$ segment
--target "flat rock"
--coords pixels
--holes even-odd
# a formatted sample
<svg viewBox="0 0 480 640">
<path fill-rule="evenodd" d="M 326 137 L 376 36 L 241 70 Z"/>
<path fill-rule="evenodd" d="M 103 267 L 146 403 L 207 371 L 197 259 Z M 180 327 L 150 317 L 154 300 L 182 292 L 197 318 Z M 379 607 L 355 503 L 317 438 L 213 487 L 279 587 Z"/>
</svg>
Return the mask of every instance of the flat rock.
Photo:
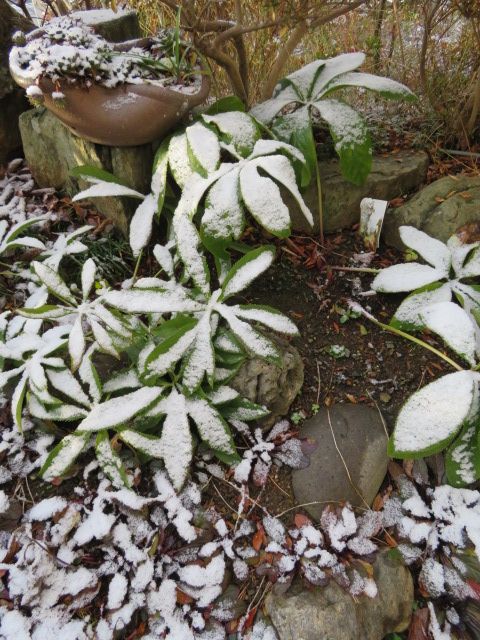
<svg viewBox="0 0 480 640">
<path fill-rule="evenodd" d="M 337 158 L 319 162 L 322 184 L 324 215 L 324 229 L 328 232 L 334 232 L 360 221 L 360 201 L 365 197 L 390 200 L 413 191 L 425 182 L 429 160 L 427 153 L 412 151 L 402 151 L 393 155 L 373 157 L 372 170 L 365 183 L 360 186 L 350 183 L 342 176 Z M 305 220 L 292 197 L 285 196 L 292 215 L 292 227 L 294 231 L 312 233 L 312 229 Z M 318 199 L 315 180 L 313 180 L 303 195 L 306 202 L 313 214 L 315 224 L 313 233 L 319 233 Z"/>
<path fill-rule="evenodd" d="M 423 188 L 420 192 L 400 207 L 388 210 L 384 221 L 382 236 L 387 244 L 404 249 L 398 230 L 401 225 L 410 225 L 422 230 L 436 238 L 445 241 L 461 227 L 467 224 L 480 221 L 480 176 L 466 176 L 461 175 L 444 177 Z"/>
<path fill-rule="evenodd" d="M 251 401 L 265 406 L 270 410 L 270 414 L 260 422 L 265 429 L 274 424 L 277 419 L 284 416 L 288 413 L 290 406 L 302 387 L 304 378 L 304 369 L 302 360 L 298 350 L 285 340 L 277 336 L 268 336 L 275 342 L 281 353 L 281 366 L 276 365 L 256 357 L 249 358 L 243 363 L 235 377 L 228 384 Z"/>
<path fill-rule="evenodd" d="M 116 12 L 110 9 L 93 9 L 85 11 L 77 11 L 72 13 L 73 17 L 80 18 L 84 22 L 92 27 L 94 31 L 107 40 L 116 43 L 134 39 L 142 37 L 142 35 L 137 12 L 133 10 L 128 11 L 122 10 Z"/>
<path fill-rule="evenodd" d="M 102 168 L 113 173 L 119 178 L 124 180 L 130 187 L 145 194 L 150 190 L 151 171 L 155 148 L 154 143 L 132 147 L 112 147 L 95 144 L 76 136 L 51 113 L 43 107 L 24 112 L 20 117 L 19 122 L 25 157 L 36 183 L 41 187 L 53 187 L 72 196 L 89 185 L 84 181 L 75 179 L 69 174 L 72 168 L 87 164 Z M 139 201 L 131 198 L 97 198 L 94 205 L 102 215 L 110 219 L 122 232 L 127 233 L 129 221 Z"/>
<path fill-rule="evenodd" d="M 292 471 L 292 482 L 295 499 L 300 504 L 319 502 L 304 508 L 316 519 L 319 519 L 326 502 L 338 502 L 347 501 L 354 506 L 371 505 L 379 489 L 386 474 L 388 461 L 387 452 L 387 438 L 381 418 L 377 410 L 364 405 L 338 404 L 328 409 L 321 409 L 318 414 L 307 420 L 301 430 L 301 436 L 313 439 L 318 445 L 311 455 L 309 468 Z"/>
<path fill-rule="evenodd" d="M 387 551 L 379 554 L 374 564 L 374 576 L 378 590 L 378 595 L 374 599 L 363 596 L 354 600 L 346 591 L 332 581 L 325 587 L 320 587 L 306 591 L 299 580 L 284 594 L 278 595 L 273 591 L 265 599 L 265 609 L 275 627 L 280 640 L 381 640 L 389 633 L 402 632 L 408 628 L 412 611 L 414 591 L 412 576 L 408 570 Z"/>
</svg>

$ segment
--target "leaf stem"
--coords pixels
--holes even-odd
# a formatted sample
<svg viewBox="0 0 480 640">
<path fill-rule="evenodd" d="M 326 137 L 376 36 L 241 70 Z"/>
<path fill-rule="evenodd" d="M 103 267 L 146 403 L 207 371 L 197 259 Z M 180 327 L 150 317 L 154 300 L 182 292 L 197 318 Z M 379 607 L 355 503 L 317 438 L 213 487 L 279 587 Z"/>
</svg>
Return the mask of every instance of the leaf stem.
<svg viewBox="0 0 480 640">
<path fill-rule="evenodd" d="M 381 270 L 379 269 L 363 267 L 349 267 L 326 265 L 326 269 L 337 271 L 367 273 L 378 274 Z"/>
<path fill-rule="evenodd" d="M 138 271 L 143 254 L 143 249 L 140 251 L 135 264 L 134 272 L 132 278 L 132 284 L 134 284 L 137 278 Z"/>
<path fill-rule="evenodd" d="M 444 353 L 419 338 L 390 325 L 385 324 L 379 321 L 369 314 L 368 315 L 362 314 L 372 322 L 382 329 L 404 338 L 430 351 L 442 359 L 458 371 L 464 371 L 464 368 L 457 363 Z"/>
<path fill-rule="evenodd" d="M 320 241 L 323 246 L 324 243 L 324 226 L 323 224 L 324 220 L 323 201 L 322 192 L 321 179 L 319 165 L 318 160 L 316 160 L 315 163 L 316 181 L 317 189 L 318 207 L 319 223 L 320 237 Z"/>
</svg>

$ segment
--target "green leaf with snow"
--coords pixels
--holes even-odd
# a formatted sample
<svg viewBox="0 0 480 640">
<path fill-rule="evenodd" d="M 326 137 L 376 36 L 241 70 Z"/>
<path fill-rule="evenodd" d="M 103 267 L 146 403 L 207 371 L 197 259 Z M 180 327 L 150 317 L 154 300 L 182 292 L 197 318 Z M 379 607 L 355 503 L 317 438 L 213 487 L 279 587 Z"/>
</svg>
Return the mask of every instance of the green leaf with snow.
<svg viewBox="0 0 480 640">
<path fill-rule="evenodd" d="M 77 178 L 83 178 L 89 181 L 96 181 L 109 182 L 121 185 L 127 186 L 124 180 L 101 168 L 91 165 L 80 165 L 70 170 L 70 175 Z"/>
<path fill-rule="evenodd" d="M 448 482 L 455 487 L 464 487 L 480 479 L 480 431 L 479 427 L 480 423 L 477 416 L 476 419 L 467 422 L 463 427 L 459 435 L 453 442 L 448 449 L 445 456 L 445 466 Z"/>
<path fill-rule="evenodd" d="M 214 115 L 210 114 L 204 114 L 201 116 L 204 122 L 215 126 L 221 134 L 221 138 L 228 144 L 232 144 L 237 153 L 244 158 L 248 157 L 252 152 L 256 142 L 260 137 L 259 127 L 251 116 L 241 111 L 229 111 Z"/>
<path fill-rule="evenodd" d="M 251 251 L 246 254 L 236 262 L 226 276 L 223 283 L 222 288 L 223 294 L 222 299 L 225 300 L 234 295 L 242 291 L 246 288 L 258 277 L 271 266 L 275 257 L 275 248 L 272 246 L 265 246 Z"/>
<path fill-rule="evenodd" d="M 131 482 L 120 457 L 115 451 L 112 446 L 109 435 L 107 430 L 103 430 L 97 433 L 95 446 L 96 456 L 101 468 L 105 474 L 111 481 L 114 487 L 118 489 L 125 487 L 131 488 Z"/>
<path fill-rule="evenodd" d="M 422 322 L 426 328 L 440 336 L 449 347 L 467 361 L 470 365 L 474 366 L 476 362 L 475 328 L 471 316 L 459 306 L 451 301 L 446 302 L 439 302 L 423 308 L 419 315 Z"/>
<path fill-rule="evenodd" d="M 401 409 L 397 418 L 394 431 L 390 439 L 388 450 L 390 456 L 396 458 L 418 458 L 438 453 L 448 446 L 459 432 L 463 424 L 471 418 L 478 408 L 478 374 L 468 371 L 460 371 L 443 376 L 411 395 Z"/>
<path fill-rule="evenodd" d="M 55 479 L 64 476 L 80 454 L 81 454 L 86 447 L 90 439 L 90 434 L 71 434 L 64 437 L 54 449 L 49 454 L 39 473 L 42 478 L 47 481 L 51 481 Z"/>
</svg>

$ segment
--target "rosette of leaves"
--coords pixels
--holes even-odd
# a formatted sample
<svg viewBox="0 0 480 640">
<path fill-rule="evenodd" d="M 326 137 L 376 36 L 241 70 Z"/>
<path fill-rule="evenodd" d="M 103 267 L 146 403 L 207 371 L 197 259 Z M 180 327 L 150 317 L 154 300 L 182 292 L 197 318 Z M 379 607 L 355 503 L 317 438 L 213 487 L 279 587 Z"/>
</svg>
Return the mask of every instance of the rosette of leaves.
<svg viewBox="0 0 480 640">
<path fill-rule="evenodd" d="M 73 174 L 94 182 L 93 186 L 77 194 L 74 201 L 86 198 L 110 196 L 131 196 L 142 200 L 132 219 L 130 227 L 130 242 L 134 255 L 138 256 L 151 237 L 153 220 L 161 214 L 168 189 L 168 177 L 170 173 L 183 194 L 175 210 L 174 217 L 192 219 L 205 196 L 201 228 L 201 237 L 208 249 L 215 253 L 223 253 L 229 244 L 240 237 L 244 229 L 246 220 L 245 213 L 249 212 L 259 225 L 278 237 L 288 236 L 290 232 L 290 215 L 282 197 L 279 185 L 291 193 L 309 223 L 313 224 L 312 216 L 298 189 L 294 167 L 304 164 L 305 160 L 301 152 L 291 145 L 278 141 L 260 139 L 259 127 L 251 116 L 241 111 L 230 111 L 213 115 L 205 114 L 194 124 L 166 139 L 158 149 L 154 162 L 150 193 L 146 196 L 123 185 L 112 175 L 92 167 L 78 167 Z M 229 161 L 222 162 L 222 156 L 226 156 Z"/>
<path fill-rule="evenodd" d="M 307 160 L 308 173 L 304 176 L 303 185 L 317 172 L 317 159 L 313 129 L 314 117 L 320 117 L 328 126 L 339 158 L 342 172 L 346 179 L 356 184 L 363 184 L 371 169 L 372 147 L 369 133 L 363 118 L 351 107 L 344 102 L 331 97 L 333 93 L 348 87 L 356 87 L 376 92 L 386 98 L 397 99 L 416 100 L 414 94 L 405 86 L 390 79 L 356 71 L 365 61 L 365 54 L 360 52 L 343 54 L 329 59 L 314 61 L 284 78 L 278 83 L 272 98 L 254 107 L 251 112 L 254 117 L 266 125 L 272 125 L 274 131 L 281 139 L 294 145 L 301 150 Z"/>
<path fill-rule="evenodd" d="M 32 319 L 53 320 L 63 318 L 73 324 L 69 333 L 68 344 L 72 369 L 76 369 L 80 363 L 87 345 L 85 330 L 87 323 L 90 328 L 95 340 L 103 351 L 118 358 L 118 343 L 122 340 L 128 340 L 131 336 L 132 329 L 128 318 L 110 310 L 104 305 L 102 294 L 90 302 L 89 297 L 95 284 L 96 268 L 95 262 L 90 258 L 84 263 L 81 274 L 81 300 L 77 298 L 54 268 L 50 266 L 45 262 L 32 262 L 32 269 L 41 282 L 56 299 L 60 300 L 62 304 L 48 304 L 33 308 L 26 307 L 18 310 L 19 315 Z"/>
</svg>

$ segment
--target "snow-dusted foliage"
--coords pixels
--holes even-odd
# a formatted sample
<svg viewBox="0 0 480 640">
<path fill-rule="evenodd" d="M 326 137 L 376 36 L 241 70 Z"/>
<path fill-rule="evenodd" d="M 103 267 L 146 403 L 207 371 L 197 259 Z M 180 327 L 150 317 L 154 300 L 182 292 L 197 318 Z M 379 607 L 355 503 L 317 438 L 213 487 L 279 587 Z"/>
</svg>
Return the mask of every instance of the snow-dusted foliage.
<svg viewBox="0 0 480 640">
<path fill-rule="evenodd" d="M 477 490 L 459 489 L 446 485 L 441 485 L 433 488 L 417 485 L 402 475 L 398 480 L 399 491 L 387 501 L 383 513 L 384 527 L 394 527 L 395 537 L 400 541 L 398 548 L 406 564 L 411 565 L 417 563 L 420 568 L 419 582 L 424 591 L 433 599 L 445 596 L 456 602 L 475 596 L 475 592 L 468 582 L 472 577 L 470 570 L 469 554 L 473 554 L 480 562 L 480 494 Z"/>
<path fill-rule="evenodd" d="M 50 80 L 57 88 L 52 91 L 53 99 L 61 100 L 66 97 L 58 88 L 58 82 L 65 81 L 70 84 L 74 83 L 89 87 L 95 84 L 111 88 L 123 84 L 140 84 L 147 83 L 173 87 L 176 90 L 197 91 L 201 78 L 193 73 L 188 64 L 188 55 L 182 58 L 183 67 L 178 70 L 180 77 L 172 66 L 170 39 L 166 33 L 151 41 L 148 49 L 135 46 L 127 51 L 120 50 L 112 43 L 95 33 L 94 27 L 88 25 L 78 16 L 63 16 L 49 20 L 40 30 L 22 37 L 16 33 L 17 46 L 13 47 L 10 53 L 10 68 L 17 78 L 37 83 L 30 86 L 27 95 L 32 98 L 42 97 L 43 92 L 39 84 L 43 80 Z M 184 73 L 184 86 L 178 85 Z"/>
<path fill-rule="evenodd" d="M 280 81 L 276 87 L 272 98 L 254 107 L 251 112 L 259 121 L 272 126 L 274 131 L 281 139 L 298 147 L 304 154 L 307 159 L 309 172 L 304 178 L 307 183 L 316 170 L 316 154 L 313 130 L 313 119 L 319 117 L 327 123 L 339 158 L 342 171 L 346 178 L 356 184 L 362 184 L 370 172 L 372 151 L 370 136 L 363 118 L 353 109 L 342 101 L 331 98 L 331 94 L 340 89 L 347 87 L 357 87 L 373 91 L 387 98 L 412 100 L 416 98 L 407 87 L 390 79 L 356 71 L 365 62 L 365 55 L 361 53 L 346 53 L 330 59 L 319 59 L 292 73 Z"/>
<path fill-rule="evenodd" d="M 468 363 L 472 369 L 462 371 L 460 365 L 455 365 L 458 371 L 441 377 L 419 390 L 410 397 L 399 412 L 389 447 L 390 454 L 394 457 L 409 458 L 422 457 L 447 449 L 447 477 L 454 486 L 465 486 L 480 478 L 480 461 L 478 445 L 479 429 L 479 390 L 480 374 L 476 371 L 480 357 L 480 294 L 473 278 L 480 278 L 480 242 L 462 244 L 457 236 L 452 236 L 446 244 L 410 226 L 402 226 L 399 231 L 404 244 L 420 256 L 427 264 L 412 262 L 394 265 L 381 270 L 371 285 L 378 293 L 412 292 L 399 306 L 390 323 L 392 327 L 403 331 L 428 330 L 438 335 L 448 347 Z"/>
<path fill-rule="evenodd" d="M 115 177 L 89 167 L 78 167 L 76 174 L 93 182 L 93 186 L 77 194 L 73 200 L 96 197 L 125 195 L 143 199 L 133 217 L 130 227 L 130 243 L 135 256 L 149 243 L 155 217 L 161 216 L 167 189 L 167 180 L 170 173 L 183 194 L 174 207 L 173 229 L 179 257 L 184 263 L 187 270 L 202 271 L 201 258 L 198 247 L 201 243 L 220 260 L 228 259 L 227 249 L 231 242 L 239 239 L 245 227 L 247 211 L 262 227 L 280 238 L 290 235 L 290 213 L 282 197 L 278 184 L 291 193 L 308 222 L 313 225 L 312 214 L 305 204 L 297 186 L 295 168 L 305 166 L 305 158 L 297 148 L 284 142 L 261 139 L 258 126 L 251 116 L 243 112 L 235 111 L 212 115 L 204 114 L 198 121 L 167 139 L 160 146 L 154 161 L 150 194 L 144 196 L 115 181 Z M 199 232 L 191 222 L 203 200 L 204 205 Z"/>
</svg>

